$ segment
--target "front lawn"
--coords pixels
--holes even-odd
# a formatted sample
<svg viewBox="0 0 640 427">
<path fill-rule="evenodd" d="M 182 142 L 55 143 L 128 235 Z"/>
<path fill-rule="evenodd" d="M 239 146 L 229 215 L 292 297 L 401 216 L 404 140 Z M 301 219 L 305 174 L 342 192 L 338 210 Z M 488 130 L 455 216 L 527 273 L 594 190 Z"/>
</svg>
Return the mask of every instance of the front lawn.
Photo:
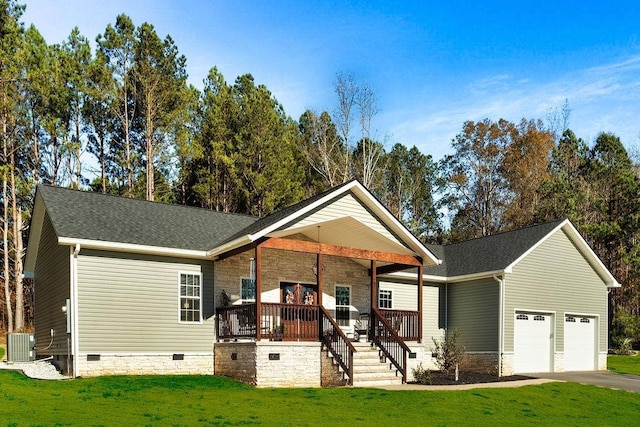
<svg viewBox="0 0 640 427">
<path fill-rule="evenodd" d="M 204 376 L 155 376 L 107 377 L 61 381 L 43 381 L 31 380 L 16 372 L 0 371 L 0 419 L 6 425 L 236 425 L 242 424 L 283 425 L 501 425 L 637 425 L 640 408 L 640 394 L 569 383 L 553 383 L 519 388 L 479 389 L 464 391 L 389 391 L 378 389 L 345 388 L 323 389 L 255 389 L 225 378 Z"/>
<path fill-rule="evenodd" d="M 618 373 L 623 374 L 627 374 L 640 375 L 640 354 L 633 356 L 611 355 L 608 356 L 607 365 L 609 370 Z"/>
</svg>

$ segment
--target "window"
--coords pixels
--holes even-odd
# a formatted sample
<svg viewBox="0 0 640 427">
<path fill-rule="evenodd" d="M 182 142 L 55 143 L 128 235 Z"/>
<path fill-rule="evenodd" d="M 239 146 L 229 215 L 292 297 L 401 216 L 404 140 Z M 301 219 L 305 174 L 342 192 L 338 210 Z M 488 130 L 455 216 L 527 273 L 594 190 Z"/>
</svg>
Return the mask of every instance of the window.
<svg viewBox="0 0 640 427">
<path fill-rule="evenodd" d="M 543 315 L 536 315 L 533 320 L 536 321 L 545 321 L 545 316 Z"/>
<path fill-rule="evenodd" d="M 335 317 L 336 321 L 339 326 L 350 326 L 350 287 L 346 286 L 336 286 L 335 289 L 336 313 Z"/>
<path fill-rule="evenodd" d="M 516 317 L 517 320 L 528 320 L 528 316 L 524 314 L 518 314 Z"/>
<path fill-rule="evenodd" d="M 241 278 L 241 302 L 244 303 L 255 302 L 256 298 L 255 293 L 255 280 L 247 278 Z"/>
<path fill-rule="evenodd" d="M 379 290 L 378 299 L 378 304 L 379 308 L 386 309 L 392 309 L 393 307 L 393 291 L 391 290 L 385 289 L 381 289 Z"/>
<path fill-rule="evenodd" d="M 201 322 L 201 275 L 192 273 L 179 273 L 179 306 L 180 322 Z"/>
<path fill-rule="evenodd" d="M 570 323 L 575 323 L 576 321 L 575 317 L 569 316 L 567 316 L 565 320 L 565 322 Z"/>
<path fill-rule="evenodd" d="M 581 318 L 580 321 L 580 323 L 590 323 L 590 319 L 586 318 Z"/>
</svg>

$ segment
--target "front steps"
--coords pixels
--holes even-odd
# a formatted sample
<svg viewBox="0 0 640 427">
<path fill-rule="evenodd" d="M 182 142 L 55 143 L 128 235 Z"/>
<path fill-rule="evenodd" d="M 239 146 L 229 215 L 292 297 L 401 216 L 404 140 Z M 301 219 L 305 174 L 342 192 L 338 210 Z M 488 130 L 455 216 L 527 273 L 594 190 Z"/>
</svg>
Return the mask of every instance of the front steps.
<svg viewBox="0 0 640 427">
<path fill-rule="evenodd" d="M 396 369 L 394 365 L 390 370 L 390 364 L 384 356 L 380 356 L 378 347 L 372 347 L 370 343 L 366 342 L 352 342 L 357 351 L 354 353 L 353 368 L 354 373 L 353 386 L 358 387 L 367 387 L 374 386 L 402 384 L 402 374 L 396 375 Z"/>
</svg>

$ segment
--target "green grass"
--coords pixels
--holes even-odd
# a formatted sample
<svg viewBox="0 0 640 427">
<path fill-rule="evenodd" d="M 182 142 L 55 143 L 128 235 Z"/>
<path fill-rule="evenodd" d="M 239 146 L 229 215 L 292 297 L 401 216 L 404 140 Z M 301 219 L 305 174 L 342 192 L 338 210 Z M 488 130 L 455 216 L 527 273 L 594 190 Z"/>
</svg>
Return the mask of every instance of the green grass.
<svg viewBox="0 0 640 427">
<path fill-rule="evenodd" d="M 629 374 L 640 375 L 640 354 L 633 356 L 609 355 L 607 362 L 608 369 L 617 373 L 625 374 Z"/>
<path fill-rule="evenodd" d="M 4 356 L 5 352 L 5 350 L 3 346 L 0 346 L 0 360 L 2 360 Z"/>
<path fill-rule="evenodd" d="M 0 371 L 0 422 L 7 425 L 233 425 L 255 424 L 284 426 L 289 425 L 466 425 L 637 425 L 640 408 L 640 394 L 569 383 L 553 383 L 519 388 L 479 389 L 464 391 L 389 391 L 378 389 L 335 388 L 331 389 L 256 389 L 226 378 L 203 376 L 156 376 L 106 377 L 60 381 L 34 381 L 12 371 Z"/>
</svg>

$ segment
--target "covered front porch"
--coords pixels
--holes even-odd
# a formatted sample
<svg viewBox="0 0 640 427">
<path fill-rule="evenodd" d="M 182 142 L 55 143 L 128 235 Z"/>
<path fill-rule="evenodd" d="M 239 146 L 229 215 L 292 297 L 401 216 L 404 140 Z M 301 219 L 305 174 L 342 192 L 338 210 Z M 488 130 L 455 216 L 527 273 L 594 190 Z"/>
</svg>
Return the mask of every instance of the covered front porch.
<svg viewBox="0 0 640 427">
<path fill-rule="evenodd" d="M 288 238 L 276 237 L 268 238 L 239 254 L 233 254 L 228 258 L 241 257 L 240 263 L 248 261 L 249 279 L 243 279 L 239 297 L 231 303 L 223 290 L 222 303 L 216 310 L 216 336 L 218 342 L 297 342 L 320 343 L 339 366 L 349 384 L 353 382 L 354 355 L 357 351 L 352 342 L 364 340 L 377 348 L 405 382 L 407 375 L 407 360 L 413 353 L 406 342 L 420 342 L 422 338 L 422 262 L 417 256 L 308 241 L 299 233 Z M 378 274 L 408 269 L 415 270 L 414 310 L 385 308 L 379 307 Z M 293 281 L 282 277 L 295 277 L 301 280 Z"/>
<path fill-rule="evenodd" d="M 414 353 L 407 343 L 420 343 L 422 339 L 423 317 L 423 266 L 437 264 L 438 259 L 399 222 L 358 181 L 353 181 L 291 207 L 277 215 L 264 218 L 215 250 L 214 285 L 218 300 L 216 304 L 216 347 L 225 349 L 229 353 L 216 353 L 216 366 L 230 375 L 255 369 L 255 376 L 271 367 L 268 363 L 261 367 L 259 362 L 266 348 L 297 349 L 302 352 L 312 348 L 327 352 L 349 382 L 353 384 L 355 341 L 367 341 L 380 352 L 380 358 L 386 360 L 406 381 L 407 359 Z M 379 276 L 398 271 L 415 272 L 415 283 L 402 284 L 400 289 L 379 289 Z M 293 365 L 295 358 L 311 357 L 310 353 L 298 353 L 288 361 Z M 242 358 L 256 361 L 253 367 L 239 363 Z M 282 352 L 266 353 L 275 361 Z"/>
</svg>

